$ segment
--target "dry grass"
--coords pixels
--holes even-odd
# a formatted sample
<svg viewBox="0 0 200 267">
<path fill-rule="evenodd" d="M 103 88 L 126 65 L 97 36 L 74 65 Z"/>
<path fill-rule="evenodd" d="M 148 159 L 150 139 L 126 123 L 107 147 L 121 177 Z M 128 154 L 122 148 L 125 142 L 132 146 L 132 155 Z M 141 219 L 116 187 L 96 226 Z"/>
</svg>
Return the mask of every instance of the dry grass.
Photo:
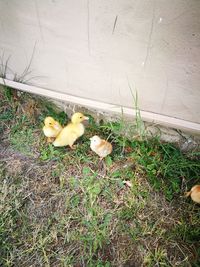
<svg viewBox="0 0 200 267">
<path fill-rule="evenodd" d="M 154 140 L 150 141 L 122 140 L 117 136 L 105 124 L 102 128 L 92 123 L 88 124 L 85 136 L 79 140 L 76 151 L 71 151 L 67 149 L 56 149 L 50 145 L 46 144 L 41 131 L 42 122 L 47 113 L 63 121 L 67 120 L 62 113 L 55 112 L 44 103 L 27 95 L 23 95 L 15 101 L 12 98 L 12 92 L 2 90 L 0 109 L 1 113 L 0 180 L 1 193 L 0 198 L 0 236 L 1 266 L 54 266 L 78 267 L 85 266 L 97 267 L 121 266 L 125 267 L 154 266 L 199 266 L 199 260 L 200 216 L 199 207 L 183 197 L 184 191 L 194 183 L 198 181 L 198 175 L 200 168 L 196 153 L 192 159 L 187 155 L 183 155 L 177 148 Z M 97 132 L 105 136 L 109 133 L 114 143 L 114 154 L 102 164 L 94 154 L 89 151 L 88 137 Z M 123 183 L 124 179 L 132 182 L 132 188 Z M 171 162 L 170 158 L 176 159 L 176 168 Z M 34 108 L 30 109 L 30 103 Z M 171 179 L 174 172 L 174 180 Z"/>
</svg>

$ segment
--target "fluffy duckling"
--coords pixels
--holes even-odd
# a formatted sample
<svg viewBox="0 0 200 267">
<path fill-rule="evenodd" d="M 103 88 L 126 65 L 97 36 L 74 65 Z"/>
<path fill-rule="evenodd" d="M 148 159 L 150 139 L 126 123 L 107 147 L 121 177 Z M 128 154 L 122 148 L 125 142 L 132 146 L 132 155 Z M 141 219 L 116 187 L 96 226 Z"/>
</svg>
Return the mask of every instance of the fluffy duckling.
<svg viewBox="0 0 200 267">
<path fill-rule="evenodd" d="M 84 134 L 85 129 L 83 124 L 81 123 L 85 120 L 89 120 L 89 118 L 85 116 L 81 113 L 74 113 L 71 119 L 71 123 L 70 123 L 65 127 L 62 130 L 53 143 L 54 146 L 59 147 L 70 145 L 70 148 L 74 149 L 73 145 L 76 140 L 81 136 Z"/>
<path fill-rule="evenodd" d="M 100 158 L 101 159 L 102 159 L 108 155 L 111 154 L 112 150 L 112 145 L 108 141 L 101 139 L 98 135 L 97 137 L 96 135 L 91 138 L 90 139 L 91 142 L 90 145 L 91 150 L 95 152 Z"/>
<path fill-rule="evenodd" d="M 44 135 L 47 137 L 47 141 L 49 142 L 53 142 L 54 138 L 55 139 L 62 129 L 62 126 L 58 123 L 60 122 L 58 122 L 51 117 L 46 117 L 44 121 L 44 125 L 45 124 L 43 128 Z"/>
<path fill-rule="evenodd" d="M 186 193 L 187 198 L 189 195 L 193 201 L 200 204 L 200 185 L 196 185 L 192 187 L 190 191 Z"/>
</svg>

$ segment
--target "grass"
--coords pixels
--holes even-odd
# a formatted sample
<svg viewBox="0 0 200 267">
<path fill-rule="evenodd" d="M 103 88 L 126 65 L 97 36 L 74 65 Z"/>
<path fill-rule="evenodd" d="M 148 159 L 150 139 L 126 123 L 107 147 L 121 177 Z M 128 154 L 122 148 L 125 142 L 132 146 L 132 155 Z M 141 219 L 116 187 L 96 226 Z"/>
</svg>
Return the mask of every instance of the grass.
<svg viewBox="0 0 200 267">
<path fill-rule="evenodd" d="M 193 185 L 199 182 L 200 165 L 198 152 L 183 154 L 175 145 L 162 142 L 156 137 L 149 140 L 136 137 L 137 129 L 130 125 L 126 126 L 126 122 L 104 123 L 97 125 L 92 117 L 83 137 L 78 140 L 76 150 L 72 151 L 68 148 L 56 148 L 46 142 L 41 130 L 45 116 L 50 115 L 54 117 L 63 124 L 67 123 L 68 119 L 65 113 L 59 111 L 49 102 L 34 98 L 27 94 L 23 94 L 16 100 L 11 89 L 5 88 L 0 90 L 0 117 L 1 121 L 0 130 L 1 134 L 0 159 L 0 266 L 56 266 L 70 267 L 89 266 L 94 267 L 129 266 L 199 266 L 200 215 L 199 206 L 188 199 L 184 198 L 184 193 Z M 112 141 L 114 148 L 112 155 L 106 158 L 103 164 L 99 160 L 89 149 L 89 137 L 97 134 Z M 128 139 L 128 133 L 133 133 L 134 138 Z M 126 183 L 127 181 L 131 183 L 131 188 Z"/>
</svg>

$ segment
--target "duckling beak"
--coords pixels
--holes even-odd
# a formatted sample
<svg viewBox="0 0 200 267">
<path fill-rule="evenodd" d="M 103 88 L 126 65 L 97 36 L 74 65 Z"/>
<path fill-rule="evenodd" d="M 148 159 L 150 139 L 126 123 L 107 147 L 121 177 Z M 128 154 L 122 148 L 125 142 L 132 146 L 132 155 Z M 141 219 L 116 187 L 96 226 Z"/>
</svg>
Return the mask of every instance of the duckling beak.
<svg viewBox="0 0 200 267">
<path fill-rule="evenodd" d="M 59 125 L 56 123 L 55 122 L 54 127 L 55 129 L 59 129 Z"/>
<path fill-rule="evenodd" d="M 89 120 L 89 117 L 84 116 L 84 120 Z"/>
</svg>

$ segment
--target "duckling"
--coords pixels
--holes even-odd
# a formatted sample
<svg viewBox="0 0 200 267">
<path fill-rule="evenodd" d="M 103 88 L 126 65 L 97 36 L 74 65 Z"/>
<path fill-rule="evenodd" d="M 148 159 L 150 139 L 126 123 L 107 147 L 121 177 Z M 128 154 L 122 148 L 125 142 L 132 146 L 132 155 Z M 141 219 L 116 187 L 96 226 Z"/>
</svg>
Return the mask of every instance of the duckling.
<svg viewBox="0 0 200 267">
<path fill-rule="evenodd" d="M 96 135 L 91 138 L 90 139 L 91 142 L 90 145 L 91 150 L 95 152 L 99 156 L 101 160 L 108 155 L 111 154 L 112 150 L 112 144 L 107 141 L 100 138 L 100 137 Z"/>
<path fill-rule="evenodd" d="M 200 185 L 196 185 L 192 187 L 190 191 L 186 193 L 187 198 L 189 195 L 193 201 L 200 204 Z"/>
<path fill-rule="evenodd" d="M 44 125 L 45 124 L 43 128 L 44 135 L 47 137 L 47 142 L 53 142 L 54 140 L 60 132 L 62 130 L 62 126 L 55 120 L 51 117 L 46 117 L 44 121 Z"/>
<path fill-rule="evenodd" d="M 71 123 L 70 123 L 65 127 L 62 130 L 53 143 L 54 146 L 56 147 L 60 147 L 69 145 L 71 149 L 74 149 L 73 143 L 81 136 L 84 134 L 85 128 L 83 124 L 81 123 L 85 120 L 89 120 L 89 118 L 85 116 L 81 113 L 74 113 L 71 119 Z"/>
</svg>

